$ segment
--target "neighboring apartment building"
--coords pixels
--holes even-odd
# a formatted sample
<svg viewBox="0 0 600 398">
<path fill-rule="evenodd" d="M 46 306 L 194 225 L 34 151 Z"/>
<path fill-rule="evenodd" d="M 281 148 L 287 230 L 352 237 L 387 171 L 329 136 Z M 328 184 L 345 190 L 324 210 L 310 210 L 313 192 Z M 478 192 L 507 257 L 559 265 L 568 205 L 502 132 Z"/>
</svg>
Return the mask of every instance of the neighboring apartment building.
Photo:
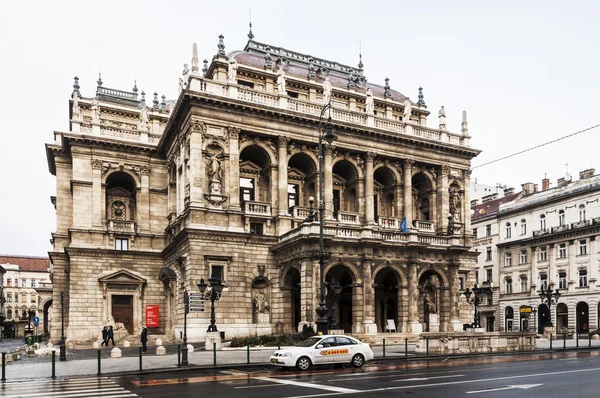
<svg viewBox="0 0 600 398">
<path fill-rule="evenodd" d="M 29 311 L 31 311 L 31 317 L 38 316 L 40 320 L 40 326 L 38 330 L 41 333 L 48 330 L 49 317 L 48 312 L 52 302 L 51 298 L 52 284 L 50 278 L 50 262 L 48 257 L 15 256 L 11 255 L 0 255 L 0 264 L 4 269 L 3 281 L 4 287 L 2 292 L 4 300 L 3 313 L 5 317 L 5 322 L 13 322 L 21 325 L 19 335 L 22 335 L 22 330 L 26 327 L 29 320 Z M 33 328 L 33 319 L 31 323 Z"/>
<path fill-rule="evenodd" d="M 459 134 L 446 130 L 446 112 L 441 108 L 434 128 L 426 126 L 429 114 L 422 91 L 413 90 L 416 101 L 384 84 L 367 83 L 362 62 L 354 67 L 257 42 L 250 36 L 244 50 L 227 53 L 221 36 L 217 54 L 203 65 L 195 52 L 179 81 L 180 93 L 176 102 L 155 99 L 147 106 L 143 92 L 108 89 L 100 79 L 93 95 L 84 96 L 77 80 L 70 103 L 70 131 L 55 133 L 55 142 L 46 146 L 50 172 L 56 176 L 56 204 L 57 228 L 53 235 L 54 301 L 64 294 L 66 338 L 79 341 L 94 338 L 111 315 L 135 335 L 148 323 L 145 309 L 152 307 L 160 314 L 151 324 L 153 335 L 179 336 L 184 327 L 183 290 L 198 293 L 198 281 L 213 276 L 227 285 L 216 305 L 217 325 L 228 337 L 287 332 L 314 325 L 319 298 L 318 223 L 310 220 L 311 196 L 318 207 L 319 182 L 324 185 L 325 280 L 342 284 L 338 302 L 329 294 L 327 306 L 345 332 L 372 333 L 385 330 L 388 320 L 394 320 L 399 331 L 416 334 L 429 329 L 429 319 L 437 319 L 440 331 L 459 330 L 472 316 L 472 307 L 459 302 L 459 281 L 474 277 L 469 210 L 470 162 L 480 152 L 470 147 L 465 113 Z M 187 332 L 192 340 L 205 337 L 210 311 L 189 314 Z M 329 120 L 338 139 L 333 145 L 323 143 L 323 179 L 319 178 L 319 133 Z M 406 218 L 406 232 L 400 228 Z"/>
<path fill-rule="evenodd" d="M 473 221 L 478 233 L 489 224 L 494 224 L 497 235 L 496 253 L 492 247 L 492 274 L 498 277 L 499 298 L 497 305 L 498 326 L 500 330 L 536 330 L 542 334 L 545 325 L 551 320 L 558 334 L 564 330 L 583 333 L 600 327 L 598 315 L 600 296 L 598 281 L 600 262 L 598 240 L 600 233 L 600 176 L 594 175 L 594 169 L 581 171 L 578 181 L 559 179 L 555 188 L 550 188 L 548 179 L 542 180 L 542 190 L 538 191 L 536 183 L 523 184 L 523 191 L 510 200 L 498 204 L 498 210 L 494 219 Z M 558 289 L 560 296 L 558 302 L 549 306 L 540 302 L 539 289 Z M 484 261 L 479 260 L 479 277 L 490 268 Z"/>
</svg>

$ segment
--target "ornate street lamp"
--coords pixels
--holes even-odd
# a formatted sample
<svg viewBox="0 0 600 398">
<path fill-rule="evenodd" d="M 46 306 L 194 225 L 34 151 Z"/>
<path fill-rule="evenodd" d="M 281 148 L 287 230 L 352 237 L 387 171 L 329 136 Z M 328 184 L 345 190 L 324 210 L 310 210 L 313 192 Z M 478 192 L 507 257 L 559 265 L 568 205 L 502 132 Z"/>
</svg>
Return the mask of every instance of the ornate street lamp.
<svg viewBox="0 0 600 398">
<path fill-rule="evenodd" d="M 187 315 L 189 312 L 189 295 L 187 291 L 188 290 L 184 290 L 184 331 L 183 338 L 182 357 L 181 366 L 188 366 L 188 358 L 187 335 Z"/>
<path fill-rule="evenodd" d="M 542 288 L 538 293 L 540 297 L 542 304 L 547 304 L 549 311 L 549 318 L 544 326 L 553 326 L 552 321 L 552 313 L 551 308 L 553 304 L 557 304 L 561 294 L 557 288 L 554 292 L 551 286 L 550 288 L 544 289 Z"/>
<path fill-rule="evenodd" d="M 492 290 L 490 286 L 486 286 L 479 288 L 476 283 L 471 291 L 468 287 L 463 293 L 467 299 L 467 302 L 474 304 L 474 315 L 473 328 L 481 328 L 480 319 L 480 315 L 478 307 L 487 295 L 491 294 Z M 470 298 L 473 294 L 473 300 L 471 303 Z"/>
<path fill-rule="evenodd" d="M 64 292 L 61 292 L 60 300 L 61 304 L 61 338 L 60 343 L 59 360 L 62 361 L 66 361 L 66 348 L 65 344 L 64 325 Z"/>
<path fill-rule="evenodd" d="M 210 324 L 206 332 L 218 332 L 216 324 L 214 307 L 214 302 L 219 300 L 222 294 L 223 286 L 221 280 L 213 275 L 212 277 L 208 279 L 208 286 L 202 278 L 201 282 L 197 285 L 205 300 L 211 300 L 211 307 Z M 208 291 L 206 291 L 207 287 L 212 288 Z"/>
<path fill-rule="evenodd" d="M 332 315 L 332 319 L 330 325 L 330 329 L 340 329 L 340 325 L 336 319 L 336 311 L 337 303 L 343 287 L 333 278 L 331 282 L 329 282 L 329 288 L 332 292 L 333 296 Z"/>
<path fill-rule="evenodd" d="M 320 273 L 320 301 L 316 312 L 318 316 L 316 321 L 317 325 L 317 331 L 323 334 L 327 334 L 327 328 L 328 322 L 326 317 L 328 312 L 326 304 L 324 272 L 324 265 L 326 253 L 324 247 L 324 181 L 324 168 L 323 145 L 323 140 L 330 144 L 338 138 L 333 132 L 333 128 L 331 122 L 331 101 L 323 107 L 320 115 L 318 128 L 319 138 L 318 146 L 319 168 L 318 172 L 319 174 L 319 250 L 318 254 Z M 324 113 L 329 110 L 327 122 L 324 129 L 322 129 L 322 124 Z"/>
</svg>

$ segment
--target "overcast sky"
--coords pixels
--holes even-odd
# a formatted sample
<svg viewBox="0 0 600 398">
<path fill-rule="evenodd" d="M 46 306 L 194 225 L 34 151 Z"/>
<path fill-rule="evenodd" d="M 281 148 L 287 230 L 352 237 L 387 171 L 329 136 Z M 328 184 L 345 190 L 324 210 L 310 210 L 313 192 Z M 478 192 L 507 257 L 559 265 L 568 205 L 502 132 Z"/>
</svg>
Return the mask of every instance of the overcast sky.
<svg viewBox="0 0 600 398">
<path fill-rule="evenodd" d="M 48 171 L 44 144 L 53 140 L 53 131 L 68 130 L 68 104 L 74 76 L 79 76 L 82 96 L 93 96 L 100 70 L 105 87 L 130 90 L 136 77 L 139 89 L 175 98 L 183 63 L 190 63 L 192 43 L 197 41 L 200 57 L 209 59 L 216 54 L 218 35 L 223 33 L 227 52 L 243 48 L 247 40 L 249 8 L 251 4 L 254 40 L 350 65 L 357 65 L 360 41 L 367 80 L 381 85 L 388 76 L 392 87 L 417 101 L 418 87 L 423 86 L 427 105 L 432 113 L 427 125 L 437 127 L 437 110 L 444 104 L 449 130 L 459 132 L 461 111 L 467 109 L 472 146 L 484 151 L 472 162 L 475 166 L 600 123 L 600 23 L 600 2 L 596 1 L 368 1 L 186 1 L 146 1 L 136 4 L 131 1 L 3 1 L 0 10 L 0 130 L 3 154 L 0 158 L 0 202 L 3 214 L 0 224 L 0 254 L 45 255 L 51 248 L 49 241 L 57 220 L 49 197 L 55 194 L 55 179 Z M 517 187 L 528 181 L 539 183 L 546 173 L 554 185 L 568 170 L 576 179 L 580 170 L 598 166 L 599 128 L 569 139 L 499 163 L 474 169 L 472 177 L 487 185 L 504 184 Z"/>
</svg>

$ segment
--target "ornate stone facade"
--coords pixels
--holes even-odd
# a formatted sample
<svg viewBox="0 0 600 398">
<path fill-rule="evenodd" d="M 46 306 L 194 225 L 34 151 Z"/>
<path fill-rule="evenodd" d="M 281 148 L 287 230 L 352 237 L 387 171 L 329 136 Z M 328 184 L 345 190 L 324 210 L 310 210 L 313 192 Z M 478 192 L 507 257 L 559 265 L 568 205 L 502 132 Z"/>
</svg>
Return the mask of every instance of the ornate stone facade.
<svg viewBox="0 0 600 398">
<path fill-rule="evenodd" d="M 183 291 L 198 292 L 197 282 L 214 275 L 226 283 L 221 299 L 216 303 L 217 325 L 228 337 L 291 331 L 314 324 L 318 295 L 318 222 L 304 222 L 311 212 L 310 197 L 319 203 L 318 141 L 324 97 L 331 99 L 330 119 L 339 140 L 323 149 L 326 265 L 325 280 L 341 282 L 342 290 L 336 304 L 336 318 L 347 332 L 364 333 L 383 331 L 391 318 L 402 332 L 419 333 L 424 330 L 459 330 L 471 315 L 459 312 L 458 278 L 474 279 L 475 255 L 468 250 L 471 244 L 468 188 L 470 160 L 480 152 L 469 147 L 469 136 L 426 127 L 428 112 L 424 102 L 414 103 L 391 87 L 367 83 L 361 66 L 355 68 L 250 41 L 244 50 L 225 55 L 222 37 L 218 53 L 204 71 L 186 71 L 179 84 L 182 91 L 177 102 L 164 109 L 146 109 L 148 133 L 137 130 L 142 106 L 131 98 L 106 95 L 93 99 L 76 96 L 82 120 L 71 120 L 71 131 L 58 134 L 56 143 L 47 146 L 50 169 L 57 177 L 57 225 L 51 257 L 54 265 L 56 296 L 62 289 L 68 298 L 67 334 L 70 339 L 93 338 L 116 306 L 130 305 L 131 332 L 136 333 L 145 321 L 145 305 L 160 305 L 160 325 L 155 332 L 177 337 L 183 328 Z M 188 315 L 188 335 L 194 340 L 203 337 L 209 322 L 208 311 Z M 100 119 L 96 123 L 90 115 L 93 100 Z M 453 234 L 448 235 L 448 216 L 453 214 Z M 111 91 L 132 98 L 134 93 Z M 276 61 L 266 69 L 266 58 Z M 328 308 L 335 307 L 330 295 Z M 235 74 L 230 67 L 235 58 Z"/>
</svg>

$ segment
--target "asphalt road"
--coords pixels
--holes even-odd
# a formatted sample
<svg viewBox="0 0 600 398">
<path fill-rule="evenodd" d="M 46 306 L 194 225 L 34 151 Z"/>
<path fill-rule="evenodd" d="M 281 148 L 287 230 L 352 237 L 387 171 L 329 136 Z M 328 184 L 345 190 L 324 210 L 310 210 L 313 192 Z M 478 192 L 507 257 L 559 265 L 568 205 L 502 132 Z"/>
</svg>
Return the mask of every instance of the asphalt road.
<svg viewBox="0 0 600 398">
<path fill-rule="evenodd" d="M 512 397 L 518 395 L 528 397 L 599 397 L 600 352 L 566 352 L 551 354 L 528 354 L 490 357 L 450 358 L 425 361 L 375 361 L 360 369 L 348 367 L 328 367 L 314 368 L 308 372 L 286 371 L 265 366 L 222 370 L 187 371 L 139 376 L 85 378 L 38 382 L 32 382 L 33 391 L 27 391 L 27 384 L 17 382 L 0 386 L 1 395 L 9 397 L 25 396 L 84 397 L 185 397 L 209 396 L 213 398 L 238 396 L 263 398 L 296 397 L 322 397 L 338 395 L 351 395 L 359 397 L 380 397 L 410 395 L 420 397 Z M 43 395 L 28 395 L 35 391 Z"/>
</svg>

